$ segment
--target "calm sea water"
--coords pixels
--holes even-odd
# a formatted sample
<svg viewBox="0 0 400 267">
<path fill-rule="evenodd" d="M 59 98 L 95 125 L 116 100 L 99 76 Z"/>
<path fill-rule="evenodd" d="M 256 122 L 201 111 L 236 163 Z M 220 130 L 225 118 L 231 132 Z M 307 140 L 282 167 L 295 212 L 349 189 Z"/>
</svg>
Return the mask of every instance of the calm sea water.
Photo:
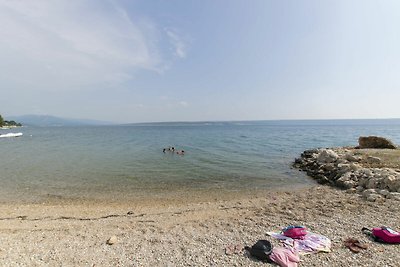
<svg viewBox="0 0 400 267">
<path fill-rule="evenodd" d="M 86 198 L 106 196 L 121 196 L 125 197 L 156 194 L 181 190 L 226 190 L 235 191 L 259 189 L 273 189 L 291 186 L 305 186 L 315 183 L 298 170 L 291 169 L 291 163 L 303 150 L 318 147 L 326 147 L 356 145 L 359 135 L 376 135 L 388 137 L 400 145 L 400 120 L 340 120 L 338 121 L 274 121 L 252 122 L 190 123 L 172 123 L 124 126 L 73 127 L 26 127 L 15 130 L 23 132 L 25 136 L 18 138 L 0 138 L 0 201 L 21 200 L 31 201 L 51 196 L 70 198 Z M 162 152 L 162 147 L 173 146 L 186 151 L 185 156 Z M 11 130 L 0 130 L 2 134 Z"/>
</svg>

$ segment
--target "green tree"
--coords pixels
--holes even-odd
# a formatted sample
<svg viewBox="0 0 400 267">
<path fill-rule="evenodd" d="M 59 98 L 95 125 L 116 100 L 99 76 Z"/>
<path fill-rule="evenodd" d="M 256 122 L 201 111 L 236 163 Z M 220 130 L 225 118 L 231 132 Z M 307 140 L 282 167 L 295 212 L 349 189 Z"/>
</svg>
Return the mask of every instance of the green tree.
<svg viewBox="0 0 400 267">
<path fill-rule="evenodd" d="M 0 114 L 0 127 L 2 127 L 4 123 L 4 120 L 2 116 Z"/>
</svg>

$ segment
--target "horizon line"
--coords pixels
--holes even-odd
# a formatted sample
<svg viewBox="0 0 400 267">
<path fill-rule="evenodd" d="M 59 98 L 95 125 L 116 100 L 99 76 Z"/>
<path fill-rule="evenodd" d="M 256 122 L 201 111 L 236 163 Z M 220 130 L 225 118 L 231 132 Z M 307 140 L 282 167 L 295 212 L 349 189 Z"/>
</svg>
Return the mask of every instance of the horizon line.
<svg viewBox="0 0 400 267">
<path fill-rule="evenodd" d="M 400 120 L 400 116 L 399 118 L 355 118 L 333 119 L 258 119 L 236 120 L 192 120 L 194 121 L 185 120 L 179 121 L 181 120 L 173 121 L 156 121 L 138 122 L 118 123 L 116 123 L 121 125 L 134 124 L 141 124 L 174 123 L 212 123 L 233 122 L 258 122 L 269 121 L 273 122 L 296 121 L 341 121 L 362 120 Z"/>
</svg>

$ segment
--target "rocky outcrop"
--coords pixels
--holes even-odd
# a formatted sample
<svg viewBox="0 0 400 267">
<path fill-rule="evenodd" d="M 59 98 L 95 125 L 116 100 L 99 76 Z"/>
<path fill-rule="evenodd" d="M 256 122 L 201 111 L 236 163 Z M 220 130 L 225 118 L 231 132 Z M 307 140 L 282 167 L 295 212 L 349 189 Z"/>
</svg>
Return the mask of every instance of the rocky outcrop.
<svg viewBox="0 0 400 267">
<path fill-rule="evenodd" d="M 378 201 L 387 198 L 400 200 L 400 170 L 389 168 L 371 168 L 362 166 L 372 162 L 376 163 L 381 161 L 379 157 L 366 156 L 356 152 L 358 150 L 347 148 L 336 148 L 334 149 L 319 149 L 307 150 L 302 153 L 300 158 L 295 159 L 294 167 L 298 168 L 306 172 L 310 176 L 314 178 L 321 184 L 328 184 L 348 190 L 350 192 L 358 193 L 366 199 L 370 201 Z"/>
<path fill-rule="evenodd" d="M 382 137 L 372 136 L 365 137 L 361 136 L 358 141 L 359 141 L 359 148 L 362 149 L 372 148 L 383 149 L 395 149 L 397 148 L 392 141 Z"/>
</svg>

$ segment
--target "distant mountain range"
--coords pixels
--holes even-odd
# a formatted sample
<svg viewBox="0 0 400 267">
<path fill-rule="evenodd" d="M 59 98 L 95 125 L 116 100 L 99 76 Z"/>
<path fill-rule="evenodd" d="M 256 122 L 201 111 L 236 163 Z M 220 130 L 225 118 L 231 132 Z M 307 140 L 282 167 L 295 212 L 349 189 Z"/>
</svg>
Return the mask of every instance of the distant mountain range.
<svg viewBox="0 0 400 267">
<path fill-rule="evenodd" d="M 83 126 L 88 125 L 86 126 L 93 125 L 112 125 L 116 123 L 95 120 L 83 119 L 76 119 L 62 118 L 54 116 L 46 115 L 23 115 L 21 116 L 11 116 L 4 118 L 7 120 L 13 120 L 22 124 L 22 125 L 37 126 Z"/>
</svg>

